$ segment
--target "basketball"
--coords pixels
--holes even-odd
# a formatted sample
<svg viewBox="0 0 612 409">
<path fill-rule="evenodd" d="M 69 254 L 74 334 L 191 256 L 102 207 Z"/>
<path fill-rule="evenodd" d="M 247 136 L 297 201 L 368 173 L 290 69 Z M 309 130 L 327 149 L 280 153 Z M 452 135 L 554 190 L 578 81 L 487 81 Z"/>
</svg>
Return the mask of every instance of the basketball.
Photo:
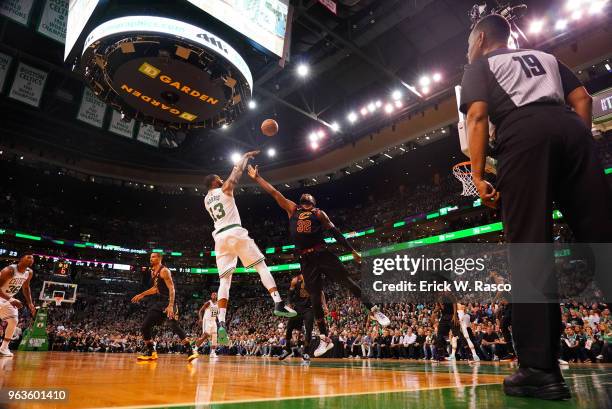
<svg viewBox="0 0 612 409">
<path fill-rule="evenodd" d="M 278 124 L 275 120 L 271 119 L 266 119 L 262 124 L 261 126 L 261 130 L 263 134 L 269 137 L 276 135 L 278 132 L 279 128 Z"/>
</svg>

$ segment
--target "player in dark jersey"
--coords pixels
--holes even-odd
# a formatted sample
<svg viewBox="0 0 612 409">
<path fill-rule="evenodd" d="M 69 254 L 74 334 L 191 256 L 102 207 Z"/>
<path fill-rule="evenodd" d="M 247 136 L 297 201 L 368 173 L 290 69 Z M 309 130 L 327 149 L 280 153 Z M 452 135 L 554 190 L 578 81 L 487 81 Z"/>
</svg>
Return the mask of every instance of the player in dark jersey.
<svg viewBox="0 0 612 409">
<path fill-rule="evenodd" d="M 531 49 L 509 49 L 510 25 L 502 16 L 493 14 L 483 18 L 475 25 L 468 39 L 468 61 L 462 80 L 460 110 L 467 115 L 466 124 L 473 181 L 483 204 L 492 207 L 500 206 L 506 240 L 510 243 L 552 243 L 553 201 L 559 206 L 577 241 L 584 243 L 608 243 L 612 241 L 612 190 L 606 179 L 594 145 L 592 133 L 592 98 L 576 76 L 551 54 Z M 550 247 L 513 245 L 510 249 L 509 263 L 513 281 L 512 333 L 520 366 L 516 373 L 503 379 L 505 394 L 554 400 L 569 399 L 571 395 L 560 371 L 558 360 L 561 315 L 554 272 L 554 256 Z M 495 127 L 496 141 L 493 153 L 498 162 L 495 188 L 484 179 L 485 158 L 489 137 L 489 119 Z M 600 269 L 599 280 L 606 298 L 611 296 L 609 267 Z"/>
<path fill-rule="evenodd" d="M 146 297 L 151 296 L 151 300 L 148 311 L 144 319 L 141 329 L 144 342 L 144 350 L 143 354 L 137 357 L 138 360 L 145 361 L 155 360 L 159 357 L 154 349 L 153 336 L 153 328 L 158 325 L 162 324 L 166 318 L 173 332 L 178 335 L 182 342 L 186 353 L 190 362 L 199 356 L 193 343 L 190 341 L 185 332 L 178 323 L 178 309 L 175 304 L 175 289 L 170 270 L 162 264 L 162 254 L 154 252 L 150 255 L 152 287 L 149 289 L 133 297 L 131 301 L 136 304 Z"/>
<path fill-rule="evenodd" d="M 292 307 L 298 314 L 297 316 L 289 319 L 286 330 L 286 343 L 281 355 L 279 356 L 279 360 L 283 360 L 293 355 L 292 349 L 290 345 L 293 331 L 296 330 L 301 331 L 303 326 L 305 330 L 304 335 L 304 342 L 302 354 L 303 361 L 309 361 L 310 357 L 308 352 L 314 324 L 314 314 L 309 294 L 304 281 L 303 275 L 301 274 L 293 278 L 290 285 L 289 296 L 289 302 Z M 322 292 L 321 297 L 324 311 L 327 311 L 324 295 Z"/>
<path fill-rule="evenodd" d="M 440 316 L 439 318 L 437 335 L 435 345 L 436 346 L 434 358 L 438 361 L 443 361 L 446 359 L 447 343 L 447 339 L 450 341 L 449 335 L 451 331 L 454 336 L 458 336 L 459 330 L 458 320 L 456 318 L 456 307 L 455 300 L 448 294 L 440 294 L 440 301 L 438 304 L 438 308 Z"/>
<path fill-rule="evenodd" d="M 350 278 L 348 271 L 336 255 L 328 249 L 324 240 L 324 233 L 329 232 L 342 246 L 351 251 L 354 261 L 361 262 L 361 255 L 352 246 L 335 225 L 331 221 L 325 212 L 317 208 L 315 198 L 309 194 L 302 194 L 299 206 L 294 202 L 286 198 L 269 183 L 260 176 L 257 167 L 248 166 L 248 174 L 253 179 L 268 193 L 274 198 L 281 208 L 286 211 L 290 222 L 290 233 L 300 258 L 301 269 L 314 310 L 315 320 L 320 331 L 321 341 L 313 356 L 318 357 L 333 348 L 333 344 L 328 336 L 327 327 L 325 323 L 321 297 L 323 284 L 322 274 L 346 288 L 356 297 L 360 299 L 373 318 L 383 326 L 389 325 L 389 319 L 372 304 L 362 296 L 361 288 Z"/>
</svg>

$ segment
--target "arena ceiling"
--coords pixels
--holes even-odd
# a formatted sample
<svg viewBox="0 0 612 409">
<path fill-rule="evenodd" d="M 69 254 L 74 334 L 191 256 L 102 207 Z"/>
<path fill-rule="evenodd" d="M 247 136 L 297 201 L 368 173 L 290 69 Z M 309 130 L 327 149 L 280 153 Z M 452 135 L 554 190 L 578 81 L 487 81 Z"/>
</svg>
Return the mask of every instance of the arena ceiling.
<svg viewBox="0 0 612 409">
<path fill-rule="evenodd" d="M 43 156 L 48 149 L 65 149 L 67 159 L 89 157 L 131 166 L 138 165 L 194 171 L 227 169 L 231 152 L 250 149 L 275 147 L 277 155 L 264 161 L 269 165 L 277 167 L 311 159 L 322 153 L 352 143 L 399 119 L 432 103 L 433 99 L 419 97 L 404 86 L 416 84 L 423 75 L 438 72 L 443 76 L 441 83 L 432 85 L 431 98 L 438 92 L 449 92 L 458 80 L 465 62 L 466 40 L 470 24 L 468 13 L 476 0 L 339 0 L 336 16 L 315 0 L 299 0 L 291 3 L 295 6 L 291 35 L 291 58 L 282 69 L 277 60 L 245 44 L 240 51 L 247 61 L 254 77 L 254 98 L 258 107 L 247 112 L 227 129 L 190 131 L 181 145 L 175 149 L 154 148 L 91 127 L 75 119 L 83 90 L 83 81 L 62 63 L 63 45 L 40 35 L 34 30 L 1 17 L 0 50 L 50 72 L 40 109 L 34 109 L 8 99 L 4 92 L 0 99 L 4 118 L 1 126 L 3 139 L 19 138 L 20 142 L 28 141 Z M 402 107 L 390 115 L 374 115 L 351 126 L 346 115 L 378 99 L 387 99 L 396 88 L 402 91 Z M 280 125 L 280 134 L 271 138 L 263 137 L 258 126 L 266 118 L 274 118 Z M 551 0 L 530 0 L 529 14 L 540 15 L 559 3 Z M 315 130 L 325 130 L 326 136 L 318 150 L 311 150 L 308 137 Z M 311 73 L 305 78 L 296 76 L 296 67 L 301 63 L 308 64 Z M 328 124 L 340 123 L 340 131 L 334 133 Z"/>
</svg>

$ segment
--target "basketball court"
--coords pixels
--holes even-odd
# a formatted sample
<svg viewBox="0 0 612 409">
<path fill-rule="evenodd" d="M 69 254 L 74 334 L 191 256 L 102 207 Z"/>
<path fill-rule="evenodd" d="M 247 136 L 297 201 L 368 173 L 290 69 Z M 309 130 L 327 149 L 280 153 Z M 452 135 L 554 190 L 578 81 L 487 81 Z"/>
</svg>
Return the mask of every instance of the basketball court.
<svg viewBox="0 0 612 409">
<path fill-rule="evenodd" d="M 32 402 L 7 406 L 14 408 L 102 408 L 107 407 L 130 408 L 414 408 L 557 408 L 612 408 L 612 364 L 575 364 L 563 372 L 576 399 L 563 403 L 520 399 L 504 396 L 501 385 L 503 378 L 513 372 L 513 367 L 506 363 L 483 363 L 472 365 L 465 363 L 433 363 L 418 361 L 335 359 L 314 360 L 306 366 L 299 358 L 280 362 L 274 358 L 224 357 L 212 361 L 203 356 L 189 366 L 183 356 L 163 355 L 155 363 L 136 363 L 133 354 L 95 354 L 48 352 L 23 352 L 11 359 L 0 360 L 5 378 L 3 388 L 43 388 L 49 385 L 68 390 L 68 400 L 62 403 Z"/>
</svg>

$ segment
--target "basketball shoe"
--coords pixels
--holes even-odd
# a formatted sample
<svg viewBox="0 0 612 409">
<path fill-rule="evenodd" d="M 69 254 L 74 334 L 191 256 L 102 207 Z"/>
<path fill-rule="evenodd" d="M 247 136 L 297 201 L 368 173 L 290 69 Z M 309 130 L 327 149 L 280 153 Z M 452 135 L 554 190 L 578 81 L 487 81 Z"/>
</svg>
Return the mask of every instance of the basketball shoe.
<svg viewBox="0 0 612 409">
<path fill-rule="evenodd" d="M 282 301 L 275 303 L 274 314 L 275 315 L 281 317 L 291 318 L 297 316 L 297 312 L 293 309 L 290 307 L 286 305 L 284 301 Z"/>
<path fill-rule="evenodd" d="M 15 355 L 9 350 L 8 346 L 7 348 L 0 348 L 0 357 L 12 357 Z"/>
<path fill-rule="evenodd" d="M 226 328 L 225 327 L 225 322 L 223 321 L 219 321 L 218 330 L 218 344 L 221 345 L 228 345 L 229 341 Z"/>
<path fill-rule="evenodd" d="M 381 312 L 377 306 L 373 306 L 370 311 L 370 317 L 374 320 L 376 321 L 383 327 L 390 325 L 390 320 L 386 315 Z"/>
<path fill-rule="evenodd" d="M 322 336 L 321 335 L 321 340 L 317 348 L 314 352 L 314 357 L 319 357 L 323 355 L 328 351 L 332 349 L 333 349 L 334 345 L 330 338 Z"/>
</svg>

